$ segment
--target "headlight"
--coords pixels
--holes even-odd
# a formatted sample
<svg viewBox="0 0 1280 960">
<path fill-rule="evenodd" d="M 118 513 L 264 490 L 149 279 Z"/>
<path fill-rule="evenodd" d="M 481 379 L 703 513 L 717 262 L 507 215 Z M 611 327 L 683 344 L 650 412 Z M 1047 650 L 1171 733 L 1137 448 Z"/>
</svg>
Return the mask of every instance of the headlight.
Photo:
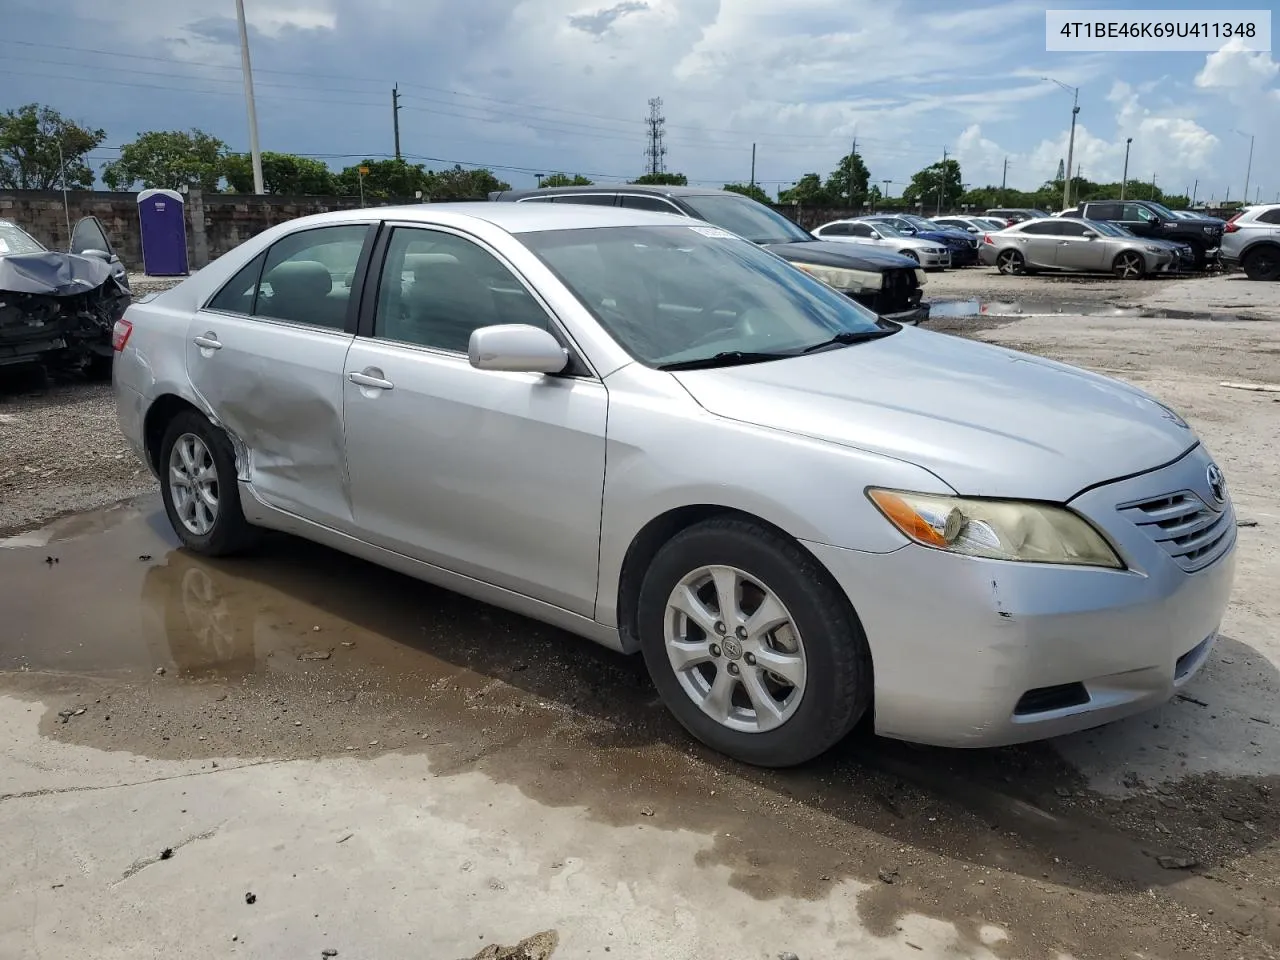
<svg viewBox="0 0 1280 960">
<path fill-rule="evenodd" d="M 795 263 L 794 265 L 837 290 L 861 292 L 881 290 L 883 285 L 883 275 L 875 271 L 866 271 L 817 265 L 804 263 Z"/>
<path fill-rule="evenodd" d="M 1084 519 L 1068 509 L 1038 503 L 1002 500 L 981 500 L 869 488 L 867 495 L 887 519 L 908 538 L 924 546 L 968 556 L 1017 561 L 1090 566 L 1123 569 L 1124 565 L 1104 538 Z"/>
<path fill-rule="evenodd" d="M 924 270 L 920 268 L 916 268 L 914 272 L 916 276 L 918 284 L 921 286 L 925 285 L 927 281 L 927 276 Z"/>
<path fill-rule="evenodd" d="M 1154 253 L 1159 253 L 1163 252 L 1165 248 L 1153 245 L 1149 245 L 1144 248 L 1147 252 Z"/>
</svg>

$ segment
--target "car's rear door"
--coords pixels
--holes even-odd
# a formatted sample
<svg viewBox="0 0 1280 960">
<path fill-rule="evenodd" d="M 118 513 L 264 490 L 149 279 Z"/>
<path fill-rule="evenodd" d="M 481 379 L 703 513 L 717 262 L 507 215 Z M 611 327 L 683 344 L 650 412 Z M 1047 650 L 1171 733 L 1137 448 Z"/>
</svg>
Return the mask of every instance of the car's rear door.
<svg viewBox="0 0 1280 960">
<path fill-rule="evenodd" d="M 379 244 L 366 288 L 359 332 L 346 358 L 343 380 L 346 451 L 355 521 L 365 539 L 408 556 L 588 616 L 594 613 L 604 476 L 607 390 L 579 360 L 563 376 L 481 370 L 470 365 L 467 353 L 471 330 L 495 324 L 520 323 L 541 326 L 571 346 L 533 290 L 497 251 L 458 229 L 392 224 Z"/>
<path fill-rule="evenodd" d="M 191 385 L 240 449 L 243 472 L 259 497 L 272 506 L 330 526 L 349 530 L 352 521 L 343 461 L 342 386 L 343 363 L 354 336 L 360 277 L 371 251 L 374 228 L 368 221 L 315 227 L 286 235 L 243 267 L 188 323 L 187 370 Z"/>
<path fill-rule="evenodd" d="M 1054 224 L 1048 220 L 1022 224 L 1016 231 L 1011 231 L 1015 247 L 1020 250 L 1027 265 L 1034 267 L 1055 267 L 1057 252 L 1057 238 L 1053 236 Z"/>
</svg>

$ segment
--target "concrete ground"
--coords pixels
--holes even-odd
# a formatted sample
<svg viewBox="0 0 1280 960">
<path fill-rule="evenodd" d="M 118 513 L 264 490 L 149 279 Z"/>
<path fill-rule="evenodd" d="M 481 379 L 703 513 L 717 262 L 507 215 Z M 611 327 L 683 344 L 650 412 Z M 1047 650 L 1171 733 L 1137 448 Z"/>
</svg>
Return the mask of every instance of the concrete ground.
<svg viewBox="0 0 1280 960">
<path fill-rule="evenodd" d="M 88 384 L 0 393 L 0 472 L 8 537 L 0 549 L 0 958 L 317 957 L 332 949 L 341 958 L 841 958 L 953 957 L 1252 958 L 1280 956 L 1280 556 L 1280 395 L 1222 388 L 1224 379 L 1280 384 L 1280 323 L 1068 314 L 942 318 L 928 325 L 1125 376 L 1186 414 L 1225 468 L 1241 520 L 1239 574 L 1220 647 L 1184 696 L 1149 714 L 1064 740 L 1004 750 L 963 752 L 913 748 L 858 732 L 828 756 L 793 772 L 744 768 L 694 745 L 659 706 L 642 664 L 545 627 L 295 540 L 273 537 L 253 559 L 208 563 L 177 550 L 148 476 L 115 456 L 108 394 Z M 981 299 L 1002 279 L 978 270 L 943 274 L 956 300 Z M 1221 278 L 1208 278 L 1179 289 L 1216 303 Z"/>
</svg>

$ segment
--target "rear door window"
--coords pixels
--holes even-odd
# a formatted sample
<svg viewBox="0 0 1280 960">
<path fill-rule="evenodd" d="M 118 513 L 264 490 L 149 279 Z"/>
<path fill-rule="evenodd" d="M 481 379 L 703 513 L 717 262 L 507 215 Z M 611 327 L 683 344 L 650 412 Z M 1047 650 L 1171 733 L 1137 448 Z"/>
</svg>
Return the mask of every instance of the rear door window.
<svg viewBox="0 0 1280 960">
<path fill-rule="evenodd" d="M 637 195 L 624 195 L 620 197 L 621 205 L 625 208 L 672 214 L 682 213 L 674 205 L 665 199 L 660 197 Z"/>
</svg>

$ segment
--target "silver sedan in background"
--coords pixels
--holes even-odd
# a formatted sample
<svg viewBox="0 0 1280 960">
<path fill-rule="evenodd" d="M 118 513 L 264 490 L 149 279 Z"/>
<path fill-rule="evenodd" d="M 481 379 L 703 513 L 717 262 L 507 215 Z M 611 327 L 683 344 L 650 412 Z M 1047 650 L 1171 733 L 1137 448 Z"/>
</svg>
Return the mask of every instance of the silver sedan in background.
<svg viewBox="0 0 1280 960">
<path fill-rule="evenodd" d="M 293 220 L 257 235 L 173 289 L 131 306 L 114 331 L 116 408 L 124 434 L 158 476 L 169 522 L 188 551 L 217 556 L 249 550 L 264 527 L 289 532 L 642 656 L 665 704 L 692 735 L 736 758 L 761 765 L 793 765 L 828 749 L 868 714 L 880 734 L 936 744 L 982 747 L 1077 731 L 1164 702 L 1207 660 L 1232 586 L 1236 527 L 1222 471 L 1179 415 L 1135 387 L 1058 363 L 888 321 L 748 240 L 706 223 L 622 208 L 532 203 L 477 203 L 348 210 Z"/>
<path fill-rule="evenodd" d="M 826 223 L 811 231 L 818 239 L 874 246 L 897 253 L 916 261 L 923 269 L 942 269 L 951 266 L 950 250 L 945 244 L 904 234 L 887 223 L 845 219 Z"/>
<path fill-rule="evenodd" d="M 1111 273 L 1122 279 L 1138 279 L 1151 274 L 1171 272 L 1179 268 L 1179 259 L 1176 249 L 1169 245 L 1148 240 L 1099 222 L 1071 218 L 1047 217 L 1020 222 L 1003 230 L 985 233 L 979 247 L 979 258 L 983 264 L 997 267 L 1003 274 L 1017 274 L 1037 270 L 1097 273 Z"/>
</svg>

